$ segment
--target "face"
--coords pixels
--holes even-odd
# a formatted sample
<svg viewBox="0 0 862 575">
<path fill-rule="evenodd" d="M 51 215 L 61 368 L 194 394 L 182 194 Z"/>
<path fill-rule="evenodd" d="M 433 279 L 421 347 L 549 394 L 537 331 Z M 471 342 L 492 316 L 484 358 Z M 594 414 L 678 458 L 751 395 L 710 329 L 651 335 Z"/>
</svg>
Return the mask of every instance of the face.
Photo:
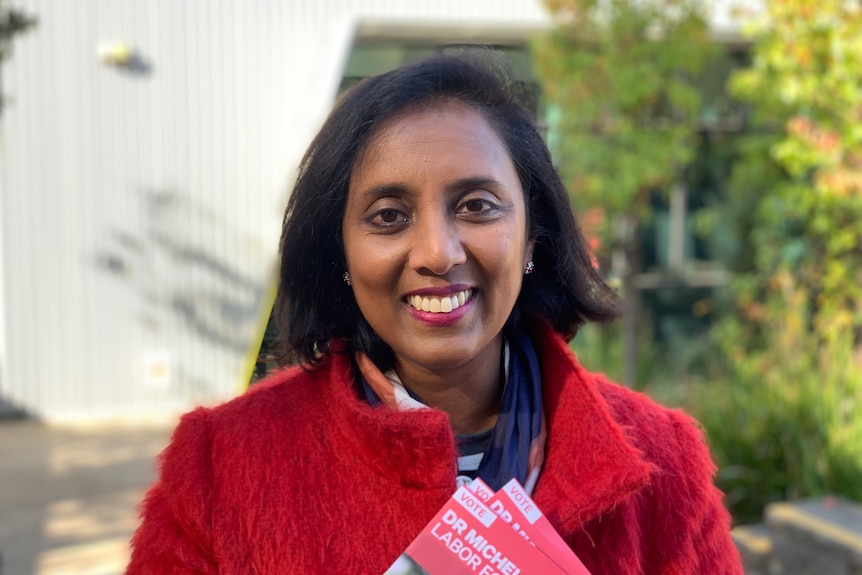
<svg viewBox="0 0 862 575">
<path fill-rule="evenodd" d="M 406 114 L 383 125 L 372 138 L 352 171 L 343 223 L 345 257 L 356 301 L 367 322 L 396 354 L 396 370 L 420 370 L 445 372 L 500 357 L 501 331 L 519 295 L 526 263 L 531 259 L 532 248 L 522 187 L 507 149 L 483 115 L 465 104 L 453 102 Z"/>
</svg>

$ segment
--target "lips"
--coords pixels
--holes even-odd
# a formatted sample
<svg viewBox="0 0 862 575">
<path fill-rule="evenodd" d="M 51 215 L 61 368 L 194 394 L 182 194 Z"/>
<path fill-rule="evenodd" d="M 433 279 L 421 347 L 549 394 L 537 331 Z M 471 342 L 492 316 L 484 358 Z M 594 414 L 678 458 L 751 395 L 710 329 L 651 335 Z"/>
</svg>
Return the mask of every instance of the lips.
<svg viewBox="0 0 862 575">
<path fill-rule="evenodd" d="M 406 298 L 407 303 L 416 310 L 433 313 L 438 313 L 443 314 L 450 313 L 462 306 L 473 296 L 473 289 L 467 289 L 445 296 L 418 295 L 411 295 Z"/>
</svg>

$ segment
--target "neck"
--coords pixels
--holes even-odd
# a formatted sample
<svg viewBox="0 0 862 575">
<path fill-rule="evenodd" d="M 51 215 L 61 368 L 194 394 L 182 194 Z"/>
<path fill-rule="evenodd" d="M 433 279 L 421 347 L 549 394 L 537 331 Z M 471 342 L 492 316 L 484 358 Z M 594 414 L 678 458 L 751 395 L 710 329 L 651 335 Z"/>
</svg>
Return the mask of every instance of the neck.
<svg viewBox="0 0 862 575">
<path fill-rule="evenodd" d="M 444 370 L 431 370 L 415 365 L 398 364 L 394 367 L 403 384 L 420 398 L 427 405 L 441 410 L 447 413 L 453 431 L 457 434 L 472 434 L 489 428 L 495 424 L 499 410 L 502 388 L 501 358 L 502 350 L 502 336 L 498 336 L 487 352 L 482 354 L 466 365 Z"/>
</svg>

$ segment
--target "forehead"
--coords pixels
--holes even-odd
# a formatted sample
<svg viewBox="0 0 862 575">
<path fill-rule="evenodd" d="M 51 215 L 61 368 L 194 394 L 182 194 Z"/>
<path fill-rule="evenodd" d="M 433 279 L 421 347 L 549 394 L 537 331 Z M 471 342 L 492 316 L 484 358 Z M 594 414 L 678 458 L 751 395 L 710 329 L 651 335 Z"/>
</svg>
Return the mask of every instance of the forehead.
<svg viewBox="0 0 862 575">
<path fill-rule="evenodd" d="M 496 130 L 482 113 L 473 107 L 460 101 L 447 101 L 419 108 L 405 110 L 381 123 L 372 133 L 355 163 L 351 177 L 352 182 L 361 174 L 367 174 L 369 169 L 388 171 L 416 163 L 445 162 L 466 168 L 471 166 L 475 169 L 497 169 L 510 168 L 514 170 L 510 154 Z"/>
</svg>

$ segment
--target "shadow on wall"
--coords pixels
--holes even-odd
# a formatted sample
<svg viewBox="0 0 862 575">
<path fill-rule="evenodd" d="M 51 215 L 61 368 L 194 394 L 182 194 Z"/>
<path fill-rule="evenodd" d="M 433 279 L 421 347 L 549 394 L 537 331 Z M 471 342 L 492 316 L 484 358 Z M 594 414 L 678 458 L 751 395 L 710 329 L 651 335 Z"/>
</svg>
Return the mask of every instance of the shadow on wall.
<svg viewBox="0 0 862 575">
<path fill-rule="evenodd" d="M 7 420 L 20 418 L 26 416 L 26 413 L 9 400 L 3 386 L 3 381 L 0 379 L 0 422 Z M 2 550 L 0 550 L 0 575 L 4 575 L 2 568 Z"/>
<path fill-rule="evenodd" d="M 179 323 L 206 341 L 237 354 L 246 354 L 265 290 L 262 283 L 251 279 L 217 255 L 219 242 L 223 239 L 227 224 L 224 220 L 193 202 L 185 193 L 169 190 L 152 190 L 138 193 L 143 221 L 138 234 L 116 227 L 108 231 L 108 246 L 96 254 L 95 261 L 98 268 L 121 280 L 132 283 L 141 300 L 139 319 L 146 328 L 154 332 L 168 333 Z M 209 245 L 205 244 L 207 238 L 213 238 Z"/>
<path fill-rule="evenodd" d="M 23 416 L 23 412 L 18 409 L 11 403 L 7 401 L 0 389 L 0 420 L 15 418 Z M 2 575 L 2 571 L 0 571 L 0 575 Z"/>
</svg>

